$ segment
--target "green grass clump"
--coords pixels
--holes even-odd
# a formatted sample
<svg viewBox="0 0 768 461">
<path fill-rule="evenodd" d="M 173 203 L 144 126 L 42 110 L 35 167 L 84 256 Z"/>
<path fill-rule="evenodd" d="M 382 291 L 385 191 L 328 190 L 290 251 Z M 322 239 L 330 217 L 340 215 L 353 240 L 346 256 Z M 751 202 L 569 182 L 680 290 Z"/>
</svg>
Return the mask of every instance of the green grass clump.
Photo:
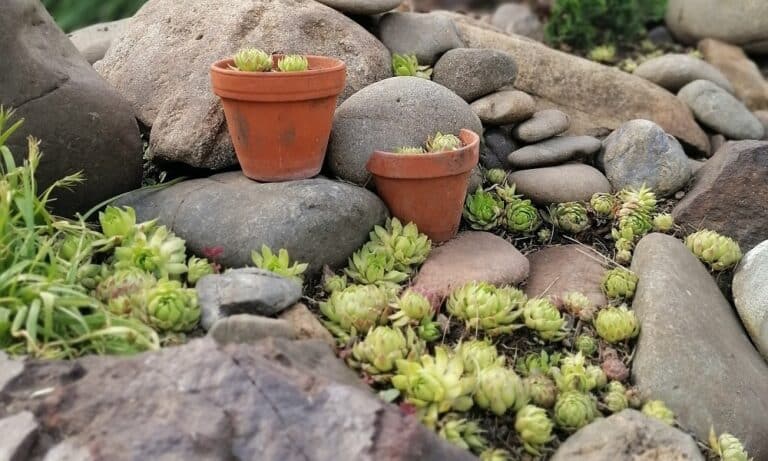
<svg viewBox="0 0 768 461">
<path fill-rule="evenodd" d="M 132 16 L 147 0 L 42 0 L 43 4 L 63 30 L 67 32 L 96 23 L 112 21 Z"/>
</svg>

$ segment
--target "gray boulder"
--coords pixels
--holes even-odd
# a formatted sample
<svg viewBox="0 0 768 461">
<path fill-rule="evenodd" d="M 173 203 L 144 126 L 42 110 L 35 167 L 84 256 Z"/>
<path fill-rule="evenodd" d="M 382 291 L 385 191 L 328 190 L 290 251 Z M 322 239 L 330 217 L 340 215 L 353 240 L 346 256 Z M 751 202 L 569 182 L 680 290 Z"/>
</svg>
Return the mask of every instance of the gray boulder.
<svg viewBox="0 0 768 461">
<path fill-rule="evenodd" d="M 707 80 L 696 80 L 683 87 L 677 96 L 688 105 L 698 120 L 703 124 L 730 139 L 738 140 L 749 139 L 757 140 L 762 139 L 764 132 L 763 125 L 747 108 L 743 103 L 717 85 Z"/>
<path fill-rule="evenodd" d="M 523 147 L 510 153 L 508 157 L 509 164 L 515 168 L 522 169 L 561 164 L 578 157 L 587 157 L 600 150 L 602 145 L 599 139 L 588 136 L 563 136 L 553 138 L 534 144 Z"/>
<path fill-rule="evenodd" d="M 570 126 L 570 120 L 568 115 L 557 109 L 540 110 L 533 114 L 532 118 L 518 125 L 513 129 L 512 133 L 515 138 L 521 141 L 529 143 L 533 143 L 551 138 L 568 130 Z"/>
<path fill-rule="evenodd" d="M 707 80 L 716 84 L 727 91 L 733 93 L 733 87 L 727 78 L 715 67 L 705 61 L 686 54 L 678 54 L 673 53 L 650 59 L 637 66 L 634 74 L 653 82 L 674 93 L 689 83 L 696 80 Z"/>
<path fill-rule="evenodd" d="M 640 391 L 653 398 L 662 400 L 674 411 L 681 426 L 694 432 L 697 437 L 706 440 L 712 426 L 719 432 L 727 431 L 740 439 L 754 459 L 764 459 L 768 454 L 768 376 L 768 365 L 751 344 L 736 314 L 703 264 L 677 239 L 671 236 L 655 233 L 645 237 L 637 244 L 631 268 L 640 278 L 632 306 L 642 326 L 632 366 L 632 376 Z"/>
<path fill-rule="evenodd" d="M 354 15 L 373 15 L 386 12 L 392 10 L 402 3 L 402 0 L 318 0 L 318 1 L 339 11 Z"/>
<path fill-rule="evenodd" d="M 8 0 L 3 2 L 0 18 L 0 60 L 3 64 L 3 71 L 0 75 L 0 106 L 17 108 L 17 118 L 25 118 L 25 123 L 7 142 L 18 164 L 27 156 L 27 137 L 31 135 L 41 141 L 42 160 L 37 173 L 38 187 L 42 190 L 67 174 L 82 170 L 86 181 L 68 191 L 62 190 L 55 193 L 54 212 L 68 216 L 83 211 L 104 200 L 140 186 L 142 173 L 142 145 L 138 126 L 131 108 L 93 69 L 59 28 L 38 0 Z"/>
<path fill-rule="evenodd" d="M 81 54 L 85 57 L 88 62 L 92 64 L 102 59 L 111 45 L 112 42 L 123 33 L 130 18 L 126 18 L 115 21 L 91 25 L 68 34 L 69 38 Z"/>
<path fill-rule="evenodd" d="M 513 172 L 509 177 L 509 182 L 516 184 L 517 192 L 539 205 L 545 205 L 573 201 L 588 201 L 596 193 L 611 193 L 611 185 L 604 175 L 598 170 L 588 165 L 574 163 L 555 166 L 522 170 Z"/>
<path fill-rule="evenodd" d="M 468 102 L 474 101 L 514 82 L 517 71 L 515 62 L 511 55 L 498 50 L 482 49 L 457 48 L 446 52 L 434 66 L 433 81 L 447 87 Z"/>
<path fill-rule="evenodd" d="M 374 151 L 424 144 L 428 137 L 438 131 L 457 134 L 463 127 L 482 135 L 482 124 L 466 102 L 447 88 L 425 79 L 414 77 L 396 77 L 378 82 L 363 89 L 344 102 L 336 111 L 326 160 L 332 172 L 340 178 L 361 185 L 367 183 L 370 176 L 364 166 Z"/>
<path fill-rule="evenodd" d="M 436 14 L 411 13 L 407 12 L 392 12 L 384 15 L 379 22 L 379 40 L 394 54 L 414 54 L 421 65 L 433 65 L 443 53 L 451 49 L 464 47 L 464 43 L 459 37 L 456 27 L 450 19 Z"/>
<path fill-rule="evenodd" d="M 508 34 L 516 34 L 525 36 L 540 41 L 544 39 L 543 26 L 537 15 L 533 12 L 528 4 L 524 3 L 505 3 L 499 5 L 491 17 L 491 24 Z"/>
<path fill-rule="evenodd" d="M 95 67 L 133 106 L 141 122 L 151 128 L 150 151 L 153 158 L 164 161 L 182 162 L 195 167 L 221 169 L 237 163 L 219 99 L 211 90 L 209 70 L 212 63 L 232 55 L 243 46 L 256 44 L 267 52 L 276 51 L 325 55 L 342 59 L 347 65 L 347 83 L 339 102 L 369 84 L 392 75 L 390 54 L 383 45 L 357 23 L 338 12 L 319 3 L 294 0 L 230 0 L 224 9 L 219 0 L 150 0 L 131 20 L 124 34 L 114 42 L 103 60 Z"/>
<path fill-rule="evenodd" d="M 747 331 L 764 358 L 768 361 L 768 239 L 745 254 L 741 262 L 735 271 L 732 285 L 734 302 L 736 308 Z"/>
<path fill-rule="evenodd" d="M 685 186 L 693 175 L 686 154 L 678 141 L 653 122 L 646 120 L 632 120 L 622 125 L 603 141 L 603 149 L 598 159 L 614 189 L 619 190 L 629 187 L 638 187 L 645 185 L 652 189 L 657 195 L 664 197 L 670 196 Z"/>
<path fill-rule="evenodd" d="M 227 267 L 241 267 L 252 264 L 251 250 L 260 250 L 263 243 L 274 250 L 285 247 L 293 260 L 309 263 L 308 276 L 318 273 L 325 263 L 334 268 L 344 265 L 348 257 L 368 240 L 368 232 L 387 217 L 387 209 L 381 200 L 369 191 L 352 185 L 320 178 L 279 183 L 259 183 L 248 179 L 240 171 L 214 175 L 209 178 L 186 181 L 159 191 L 137 191 L 121 199 L 118 203 L 135 207 L 139 220 L 158 219 L 187 241 L 187 247 L 196 254 L 204 254 L 207 248 L 222 246 L 224 251 L 219 262 Z"/>
</svg>

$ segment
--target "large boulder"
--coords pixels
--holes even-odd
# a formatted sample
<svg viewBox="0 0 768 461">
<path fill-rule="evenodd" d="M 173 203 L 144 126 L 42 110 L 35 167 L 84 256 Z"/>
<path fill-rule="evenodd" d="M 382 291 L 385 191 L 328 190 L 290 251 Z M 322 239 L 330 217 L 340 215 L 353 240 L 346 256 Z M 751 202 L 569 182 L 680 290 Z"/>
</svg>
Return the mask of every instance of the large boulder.
<svg viewBox="0 0 768 461">
<path fill-rule="evenodd" d="M 728 142 L 710 159 L 698 171 L 692 188 L 673 210 L 675 221 L 689 230 L 707 228 L 724 234 L 736 239 L 745 252 L 768 238 L 768 215 L 765 211 L 765 205 L 768 201 L 768 142 L 763 141 Z"/>
<path fill-rule="evenodd" d="M 392 12 L 383 16 L 379 22 L 378 29 L 378 36 L 385 46 L 394 54 L 414 55 L 420 64 L 427 65 L 433 65 L 444 52 L 456 48 L 462 48 L 464 44 L 459 37 L 457 30 L 450 19 L 433 14 L 426 14 L 406 12 Z"/>
<path fill-rule="evenodd" d="M 561 110 L 569 115 L 571 122 L 569 134 L 601 135 L 616 128 L 626 121 L 642 118 L 653 121 L 695 151 L 705 153 L 709 151 L 709 142 L 707 136 L 696 123 L 687 107 L 668 92 L 645 79 L 565 53 L 554 50 L 542 44 L 518 35 L 506 35 L 477 25 L 468 20 L 458 18 L 454 20 L 467 47 L 478 48 L 495 48 L 511 54 L 519 67 L 514 87 L 531 95 L 537 100 L 539 110 L 553 108 Z"/>
<path fill-rule="evenodd" d="M 252 345 L 240 344 L 220 346 L 208 338 L 130 358 L 90 357 L 74 361 L 27 362 L 23 374 L 0 390 L 0 418 L 26 409 L 37 417 L 38 436 L 20 459 L 73 460 L 213 460 L 240 459 L 270 461 L 296 460 L 319 461 L 330 460 L 453 461 L 474 459 L 470 453 L 443 441 L 415 418 L 380 400 L 337 358 L 329 346 L 317 340 L 299 341 L 271 338 Z M 30 389 L 51 389 L 46 398 L 29 398 Z"/>
<path fill-rule="evenodd" d="M 740 47 L 734 46 L 712 39 L 705 39 L 698 43 L 698 49 L 703 55 L 705 60 L 725 75 L 732 84 L 736 95 L 751 110 L 768 109 L 768 83 L 755 63 L 744 52 Z"/>
<path fill-rule="evenodd" d="M 666 23 L 677 39 L 689 44 L 694 44 L 699 40 L 705 38 L 713 38 L 743 47 L 748 51 L 762 53 L 768 53 L 768 3 L 763 0 L 747 0 L 733 1 L 711 0 L 669 0 L 667 8 Z"/>
<path fill-rule="evenodd" d="M 704 265 L 677 239 L 671 236 L 655 233 L 645 237 L 637 244 L 631 268 L 640 277 L 632 306 L 642 325 L 632 366 L 632 375 L 641 393 L 663 401 L 674 411 L 681 426 L 692 431 L 701 439 L 706 439 L 712 426 L 718 431 L 732 433 L 745 443 L 747 449 L 754 459 L 765 459 L 768 455 L 768 371 L 768 365 L 750 342 L 735 312 Z"/>
<path fill-rule="evenodd" d="M 340 102 L 372 82 L 391 76 L 390 54 L 380 42 L 359 25 L 339 12 L 314 1 L 286 0 L 229 0 L 224 8 L 218 0 L 150 0 L 133 18 L 124 34 L 111 46 L 105 58 L 96 65 L 97 70 L 133 104 L 142 123 L 151 127 L 150 148 L 153 157 L 159 160 L 181 162 L 197 167 L 220 169 L 237 163 L 218 97 L 211 90 L 209 72 L 211 63 L 235 53 L 239 48 L 255 44 L 269 52 L 278 51 L 325 55 L 343 59 L 347 65 L 347 85 L 340 98 Z"/>
<path fill-rule="evenodd" d="M 447 88 L 425 79 L 414 77 L 396 77 L 375 83 L 356 93 L 337 108 L 328 149 L 327 162 L 332 172 L 339 177 L 360 185 L 367 183 L 370 176 L 365 167 L 367 161 L 375 150 L 393 149 L 403 146 L 423 145 L 428 137 L 439 131 L 457 134 L 461 128 L 467 128 L 479 134 L 483 132 L 482 124 L 467 102 Z"/>
<path fill-rule="evenodd" d="M 371 192 L 357 186 L 320 178 L 279 183 L 259 183 L 248 179 L 240 172 L 228 172 L 202 179 L 190 180 L 159 191 L 137 191 L 121 199 L 118 204 L 134 206 L 139 220 L 158 219 L 187 241 L 187 247 L 197 254 L 205 254 L 209 248 L 223 247 L 219 262 L 228 267 L 252 266 L 251 251 L 266 245 L 275 250 L 285 247 L 293 260 L 309 263 L 308 274 L 317 274 L 325 263 L 332 267 L 344 265 L 348 257 L 368 240 L 368 233 L 375 225 L 384 221 L 388 213 L 382 201 Z"/>
<path fill-rule="evenodd" d="M 142 145 L 138 126 L 131 107 L 98 75 L 59 28 L 38 0 L 9 0 L 3 2 L 0 18 L 0 40 L 3 44 L 0 54 L 3 70 L 0 74 L 0 106 L 18 108 L 17 116 L 25 119 L 25 123 L 8 141 L 17 163 L 27 156 L 27 136 L 31 135 L 41 140 L 42 159 L 37 176 L 40 190 L 66 175 L 79 171 L 83 172 L 86 182 L 68 191 L 58 191 L 54 209 L 59 214 L 70 215 L 77 211 L 83 211 L 108 198 L 139 186 L 142 173 Z"/>
<path fill-rule="evenodd" d="M 81 54 L 85 57 L 88 62 L 92 64 L 102 59 L 111 45 L 112 42 L 123 33 L 130 18 L 126 18 L 115 21 L 91 25 L 75 31 L 68 34 L 69 38 Z"/>
<path fill-rule="evenodd" d="M 735 306 L 747 331 L 758 349 L 766 360 L 768 359 L 768 239 L 745 254 L 734 274 L 732 289 Z"/>
</svg>

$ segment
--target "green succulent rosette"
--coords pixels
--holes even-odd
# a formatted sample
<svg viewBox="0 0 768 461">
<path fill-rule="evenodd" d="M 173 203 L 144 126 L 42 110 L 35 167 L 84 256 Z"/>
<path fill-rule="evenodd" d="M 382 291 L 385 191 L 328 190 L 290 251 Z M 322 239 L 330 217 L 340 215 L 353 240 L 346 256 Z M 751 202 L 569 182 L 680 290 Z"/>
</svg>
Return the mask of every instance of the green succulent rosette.
<svg viewBox="0 0 768 461">
<path fill-rule="evenodd" d="M 377 325 L 384 323 L 388 311 L 391 293 L 385 288 L 374 285 L 351 285 L 344 289 L 333 292 L 328 300 L 319 304 L 320 311 L 326 318 L 325 325 L 339 340 L 346 341 L 351 337 L 366 331 Z"/>
<path fill-rule="evenodd" d="M 482 188 L 478 188 L 475 193 L 468 195 L 466 199 L 463 215 L 473 229 L 480 230 L 490 230 L 498 225 L 504 211 L 503 204 L 493 193 L 482 190 Z"/>
<path fill-rule="evenodd" d="M 557 426 L 566 431 L 573 432 L 587 425 L 599 416 L 595 399 L 590 394 L 586 394 L 578 391 L 567 391 L 559 395 L 554 408 L 554 421 Z"/>
<path fill-rule="evenodd" d="M 675 417 L 674 413 L 667 407 L 663 401 L 659 400 L 650 400 L 644 404 L 641 410 L 644 414 L 659 420 L 669 425 L 674 425 Z"/>
<path fill-rule="evenodd" d="M 498 365 L 494 365 L 480 370 L 477 374 L 477 383 L 474 395 L 474 401 L 480 408 L 487 409 L 498 416 L 505 414 L 509 410 L 515 411 L 521 408 L 529 402 L 528 392 L 521 378 L 511 369 Z"/>
<path fill-rule="evenodd" d="M 618 307 L 609 306 L 599 311 L 594 321 L 595 329 L 600 337 L 610 343 L 615 343 L 636 337 L 639 333 L 640 327 L 639 323 L 633 311 L 627 309 L 626 305 L 622 305 Z"/>
<path fill-rule="evenodd" d="M 535 331 L 540 338 L 550 342 L 554 342 L 562 340 L 567 335 L 566 322 L 557 308 L 549 299 L 539 298 L 529 299 L 522 311 L 526 327 Z"/>
<path fill-rule="evenodd" d="M 563 231 L 572 234 L 578 234 L 588 229 L 591 223 L 589 217 L 586 207 L 581 202 L 566 202 L 555 205 L 550 208 L 550 218 L 557 227 Z"/>
<path fill-rule="evenodd" d="M 552 434 L 554 424 L 544 409 L 533 405 L 526 405 L 517 412 L 515 423 L 515 429 L 523 444 L 525 451 L 536 456 L 541 456 L 541 448 L 548 443 L 554 438 Z"/>
<path fill-rule="evenodd" d="M 634 295 L 637 284 L 639 280 L 637 276 L 632 271 L 619 267 L 606 271 L 602 280 L 601 287 L 604 294 L 610 299 L 621 299 L 630 300 Z"/>
<path fill-rule="evenodd" d="M 504 221 L 505 228 L 511 232 L 526 234 L 531 234 L 541 225 L 542 220 L 536 207 L 532 204 L 530 200 L 519 200 L 512 203 L 508 204 L 505 210 Z"/>
<path fill-rule="evenodd" d="M 716 232 L 708 230 L 702 230 L 686 236 L 685 244 L 692 253 L 714 271 L 720 271 L 732 268 L 738 264 L 742 257 L 742 253 L 738 243 L 733 239 L 721 235 Z"/>
<path fill-rule="evenodd" d="M 152 288 L 148 290 L 146 295 L 147 303 L 145 312 L 140 314 L 148 325 L 160 332 L 187 332 L 195 328 L 200 318 L 200 309 L 198 302 L 196 290 L 183 287 L 180 282 L 173 280 L 161 280 Z"/>
<path fill-rule="evenodd" d="M 467 329 L 471 331 L 482 330 L 488 335 L 493 336 L 513 331 L 523 326 L 516 322 L 522 313 L 520 300 L 524 298 L 524 294 L 518 290 L 510 287 L 504 288 L 498 288 L 485 282 L 469 282 L 452 293 L 447 300 L 447 310 L 454 317 L 464 320 Z"/>
</svg>

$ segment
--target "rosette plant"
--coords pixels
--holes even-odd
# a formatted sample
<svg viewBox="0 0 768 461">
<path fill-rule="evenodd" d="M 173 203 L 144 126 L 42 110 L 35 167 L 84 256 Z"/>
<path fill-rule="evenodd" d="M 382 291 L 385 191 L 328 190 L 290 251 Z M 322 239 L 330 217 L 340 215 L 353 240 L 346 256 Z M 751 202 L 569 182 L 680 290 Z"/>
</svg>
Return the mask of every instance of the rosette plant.
<svg viewBox="0 0 768 461">
<path fill-rule="evenodd" d="M 504 211 L 502 204 L 492 192 L 485 191 L 479 187 L 474 193 L 467 196 L 463 214 L 465 218 L 473 229 L 482 230 L 490 230 L 498 225 Z"/>
<path fill-rule="evenodd" d="M 293 280 L 301 285 L 303 282 L 303 274 L 306 270 L 309 264 L 296 262 L 294 261 L 292 265 L 288 250 L 281 248 L 276 255 L 267 245 L 262 245 L 260 253 L 255 251 L 251 252 L 251 257 L 254 264 L 257 268 L 263 269 Z"/>
<path fill-rule="evenodd" d="M 537 406 L 545 408 L 551 408 L 554 404 L 558 394 L 558 390 L 555 383 L 546 375 L 538 373 L 535 373 L 523 379 L 528 389 L 531 400 Z"/>
<path fill-rule="evenodd" d="M 105 304 L 110 311 L 116 315 L 127 316 L 144 309 L 146 302 L 146 291 L 157 283 L 156 279 L 151 275 L 137 268 L 118 269 L 100 282 L 96 288 L 95 293 L 96 297 Z"/>
<path fill-rule="evenodd" d="M 566 321 L 557 308 L 549 299 L 539 298 L 528 300 L 523 310 L 523 314 L 526 326 L 530 329 L 535 331 L 539 337 L 547 341 L 554 342 L 562 340 L 567 335 L 566 326 Z"/>
<path fill-rule="evenodd" d="M 557 227 L 565 232 L 572 234 L 578 234 L 586 230 L 590 227 L 590 221 L 586 207 L 581 202 L 567 202 L 555 205 L 550 208 L 549 216 L 552 221 Z"/>
<path fill-rule="evenodd" d="M 159 278 L 177 278 L 188 271 L 186 263 L 186 249 L 185 242 L 170 231 L 164 226 L 160 226 L 153 229 L 148 237 L 144 232 L 137 232 L 129 239 L 123 242 L 121 246 L 115 249 L 114 256 L 116 269 L 125 269 L 136 268 L 154 275 Z"/>
<path fill-rule="evenodd" d="M 412 290 L 406 290 L 400 297 L 394 305 L 396 312 L 388 317 L 392 322 L 393 326 L 400 327 L 411 326 L 415 327 L 419 337 L 426 341 L 435 341 L 441 334 L 439 325 L 433 321 L 433 309 L 431 303 L 424 295 Z"/>
<path fill-rule="evenodd" d="M 394 328 L 386 326 L 376 326 L 369 331 L 364 340 L 357 343 L 352 349 L 353 364 L 358 365 L 367 373 L 374 375 L 391 372 L 395 367 L 395 361 L 401 359 L 408 357 L 409 350 L 406 338 L 402 331 L 398 328 Z"/>
<path fill-rule="evenodd" d="M 479 329 L 492 336 L 510 332 L 523 326 L 516 322 L 522 313 L 522 304 L 525 298 L 523 293 L 515 289 L 500 289 L 485 282 L 469 282 L 452 293 L 447 301 L 447 309 L 450 314 L 464 321 L 467 329 L 474 331 Z"/>
<path fill-rule="evenodd" d="M 590 200 L 590 206 L 596 215 L 601 218 L 609 218 L 613 216 L 614 208 L 616 205 L 616 199 L 614 195 L 606 193 L 595 193 Z"/>
<path fill-rule="evenodd" d="M 638 281 L 638 277 L 632 272 L 621 267 L 606 271 L 602 280 L 601 287 L 604 294 L 610 299 L 623 299 L 630 300 L 634 295 Z"/>
<path fill-rule="evenodd" d="M 147 292 L 146 299 L 147 303 L 145 311 L 139 314 L 148 325 L 161 332 L 188 332 L 196 326 L 200 318 L 200 309 L 198 302 L 196 290 L 183 287 L 180 282 L 172 280 L 161 280 Z"/>
<path fill-rule="evenodd" d="M 674 425 L 675 419 L 674 413 L 667 407 L 663 401 L 659 400 L 648 400 L 643 406 L 641 410 L 645 415 L 655 418 L 669 425 Z"/>
<path fill-rule="evenodd" d="M 495 346 L 490 342 L 486 340 L 469 340 L 458 344 L 455 350 L 455 354 L 461 358 L 463 362 L 466 373 L 478 373 L 484 369 L 493 366 L 504 366 L 505 361 L 504 357 L 499 355 Z"/>
<path fill-rule="evenodd" d="M 189 258 L 187 265 L 188 269 L 187 276 L 187 282 L 192 285 L 195 285 L 203 276 L 212 274 L 215 272 L 213 267 L 207 259 L 193 256 Z"/>
<path fill-rule="evenodd" d="M 617 413 L 629 407 L 629 403 L 627 397 L 627 390 L 619 381 L 611 381 L 608 385 L 606 393 L 603 397 L 603 401 L 605 405 L 611 413 Z"/>
<path fill-rule="evenodd" d="M 557 366 L 560 362 L 561 358 L 561 354 L 557 352 L 550 354 L 545 350 L 538 353 L 532 352 L 526 355 L 517 361 L 516 366 L 517 371 L 524 376 L 531 376 L 537 374 L 549 375 L 552 368 Z"/>
<path fill-rule="evenodd" d="M 524 449 L 529 453 L 536 456 L 540 456 L 542 447 L 548 443 L 554 438 L 552 434 L 554 425 L 547 414 L 546 410 L 532 405 L 526 405 L 517 412 L 515 423 L 515 429 L 523 443 Z"/>
<path fill-rule="evenodd" d="M 528 392 L 521 378 L 512 370 L 500 365 L 494 365 L 481 369 L 477 374 L 477 379 L 474 396 L 474 401 L 480 408 L 488 409 L 497 416 L 501 416 L 509 410 L 517 411 L 529 402 Z"/>
<path fill-rule="evenodd" d="M 711 428 L 709 436 L 709 443 L 714 452 L 719 456 L 722 461 L 752 461 L 740 440 L 730 433 L 724 433 L 717 437 L 713 428 Z"/>
<path fill-rule="evenodd" d="M 541 225 L 542 221 L 537 209 L 530 200 L 523 200 L 521 199 L 508 204 L 505 210 L 504 219 L 504 224 L 507 230 L 517 233 L 530 234 L 536 230 Z"/>
<path fill-rule="evenodd" d="M 484 436 L 485 431 L 481 428 L 477 422 L 461 418 L 457 413 L 449 413 L 440 420 L 438 435 L 445 440 L 457 446 L 475 453 L 479 453 L 485 450 L 488 446 L 488 442 Z"/>
<path fill-rule="evenodd" d="M 506 182 L 508 174 L 506 170 L 499 168 L 493 168 L 485 171 L 485 179 L 488 183 L 501 186 Z"/>
<path fill-rule="evenodd" d="M 596 402 L 593 396 L 577 391 L 567 391 L 559 395 L 554 408 L 554 420 L 558 427 L 570 432 L 573 432 L 587 425 L 599 416 Z"/>
<path fill-rule="evenodd" d="M 713 231 L 707 230 L 702 230 L 686 236 L 685 244 L 694 255 L 707 265 L 714 271 L 720 271 L 732 268 L 742 259 L 742 253 L 738 243 L 732 239 L 721 235 Z"/>
<path fill-rule="evenodd" d="M 420 65 L 416 56 L 412 54 L 410 55 L 402 55 L 394 53 L 392 56 L 392 62 L 393 72 L 395 76 L 409 76 L 427 79 L 430 79 L 432 74 L 432 67 L 425 65 Z"/>
<path fill-rule="evenodd" d="M 625 304 L 618 307 L 608 307 L 599 311 L 594 321 L 595 328 L 599 336 L 610 343 L 615 343 L 635 337 L 639 334 L 640 325 L 633 311 L 628 310 Z"/>
<path fill-rule="evenodd" d="M 409 274 L 413 272 L 414 268 L 425 261 L 431 250 L 432 244 L 428 236 L 419 232 L 415 223 L 409 223 L 404 226 L 397 218 L 388 218 L 384 227 L 376 225 L 370 235 L 371 244 L 383 246 L 391 253 L 394 259 L 394 268 L 398 270 Z"/>
<path fill-rule="evenodd" d="M 341 341 L 346 341 L 351 337 L 367 331 L 371 328 L 384 322 L 389 307 L 390 297 L 389 291 L 384 288 L 373 285 L 352 285 L 344 289 L 333 292 L 328 300 L 319 304 L 320 312 L 328 319 L 322 323 Z"/>
<path fill-rule="evenodd" d="M 395 257 L 391 249 L 379 244 L 372 242 L 368 242 L 360 249 L 354 253 L 349 259 L 348 266 L 344 271 L 353 281 L 364 284 L 397 284 L 404 281 L 409 277 L 408 273 L 395 269 L 396 264 Z"/>
</svg>

